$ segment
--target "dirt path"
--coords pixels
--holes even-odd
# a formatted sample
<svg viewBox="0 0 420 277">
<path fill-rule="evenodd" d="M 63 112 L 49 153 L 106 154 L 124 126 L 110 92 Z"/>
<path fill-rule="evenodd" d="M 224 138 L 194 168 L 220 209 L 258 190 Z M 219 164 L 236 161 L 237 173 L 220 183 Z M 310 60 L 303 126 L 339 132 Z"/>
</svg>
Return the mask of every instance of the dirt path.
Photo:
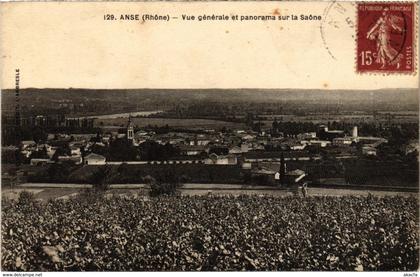
<svg viewBox="0 0 420 277">
<path fill-rule="evenodd" d="M 186 195 L 204 195 L 208 194 L 219 195 L 239 195 L 243 194 L 250 195 L 268 195 L 282 197 L 290 195 L 294 193 L 285 190 L 273 189 L 269 187 L 265 187 L 257 189 L 254 187 L 248 187 L 245 189 L 240 185 L 233 185 L 225 186 L 212 184 L 206 184 L 202 186 L 199 184 L 194 184 L 194 186 L 185 186 L 181 190 L 181 194 Z M 67 185 L 64 187 L 44 187 L 39 186 L 28 186 L 11 189 L 2 189 L 2 197 L 9 199 L 17 199 L 21 191 L 25 190 L 34 193 L 36 199 L 46 201 L 49 199 L 65 199 L 79 194 L 82 189 L 86 188 L 86 186 L 75 186 Z M 337 189 L 315 188 L 308 188 L 308 196 L 346 196 L 350 195 L 357 196 L 367 196 L 369 193 L 373 195 L 382 197 L 387 196 L 401 196 L 410 197 L 408 196 L 418 197 L 418 193 L 406 192 L 384 191 L 352 190 L 353 189 Z M 147 192 L 143 185 L 126 185 L 116 186 L 108 191 L 109 194 L 139 195 L 145 195 Z"/>
</svg>

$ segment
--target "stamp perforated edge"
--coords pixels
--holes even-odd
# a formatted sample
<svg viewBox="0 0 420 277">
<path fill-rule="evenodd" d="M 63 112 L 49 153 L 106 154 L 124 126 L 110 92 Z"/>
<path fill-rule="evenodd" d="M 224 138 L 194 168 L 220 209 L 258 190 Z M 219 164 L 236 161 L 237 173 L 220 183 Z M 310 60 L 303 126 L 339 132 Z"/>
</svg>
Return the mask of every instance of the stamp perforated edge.
<svg viewBox="0 0 420 277">
<path fill-rule="evenodd" d="M 419 23 L 418 6 L 420 2 L 418 1 L 394 1 L 355 1 L 356 6 L 355 13 L 355 31 L 354 48 L 355 52 L 354 63 L 354 71 L 359 75 L 365 75 L 388 76 L 393 75 L 414 76 L 417 74 L 418 66 L 418 29 L 417 27 Z M 359 35 L 359 27 L 358 6 L 361 4 L 413 4 L 413 33 L 413 37 L 412 41 L 413 45 L 413 69 L 410 71 L 391 71 L 377 70 L 363 71 L 359 71 L 357 67 L 358 59 L 358 44 L 357 40 Z"/>
</svg>

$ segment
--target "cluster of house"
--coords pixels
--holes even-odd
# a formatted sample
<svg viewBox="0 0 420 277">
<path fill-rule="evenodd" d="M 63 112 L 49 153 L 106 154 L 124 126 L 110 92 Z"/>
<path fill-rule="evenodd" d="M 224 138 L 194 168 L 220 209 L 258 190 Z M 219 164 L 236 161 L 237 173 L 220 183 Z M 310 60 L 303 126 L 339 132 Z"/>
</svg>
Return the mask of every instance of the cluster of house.
<svg viewBox="0 0 420 277">
<path fill-rule="evenodd" d="M 55 138 L 48 141 L 46 143 L 38 144 L 33 141 L 21 141 L 20 151 L 23 156 L 30 159 L 30 165 L 38 165 L 59 162 L 69 162 L 78 165 L 83 163 L 86 164 L 105 164 L 107 160 L 103 156 L 93 153 L 89 153 L 90 149 L 95 143 L 90 141 L 91 135 L 79 135 L 77 134 L 73 135 L 60 134 L 52 136 Z M 64 145 L 68 145 L 69 153 L 57 153 Z M 32 153 L 38 153 L 41 152 L 47 154 L 42 157 L 32 157 Z M 85 156 L 84 153 L 88 153 Z"/>
<path fill-rule="evenodd" d="M 57 162 L 71 162 L 75 164 L 89 164 L 98 165 L 107 163 L 106 158 L 92 151 L 92 147 L 108 147 L 112 139 L 125 138 L 131 145 L 138 146 L 147 141 L 153 141 L 162 145 L 169 144 L 179 149 L 179 156 L 170 159 L 175 163 L 200 163 L 212 165 L 235 165 L 240 163 L 243 168 L 251 168 L 253 163 L 264 161 L 280 162 L 280 152 L 285 154 L 284 160 L 299 160 L 320 159 L 318 155 L 311 154 L 308 148 L 328 148 L 332 146 L 343 149 L 341 156 L 337 153 L 338 157 L 354 157 L 352 153 L 345 150 L 355 143 L 362 143 L 362 153 L 366 155 L 376 155 L 377 146 L 387 141 L 383 138 L 359 136 L 356 125 L 352 131 L 352 135 L 347 135 L 343 130 L 329 130 L 328 127 L 322 125 L 317 132 L 302 133 L 293 137 L 273 136 L 269 133 L 261 132 L 260 133 L 250 130 L 238 130 L 224 133 L 210 130 L 201 133 L 171 132 L 163 134 L 157 134 L 153 131 L 135 130 L 130 118 L 125 133 L 109 132 L 101 135 L 93 134 L 48 134 L 47 142 L 39 145 L 33 141 L 22 141 L 20 150 L 22 155 L 29 159 L 34 152 L 45 151 L 48 157 L 33 157 L 29 162 L 34 165 Z M 55 154 L 66 143 L 71 152 Z M 136 161 L 140 163 L 147 163 L 144 161 Z"/>
<path fill-rule="evenodd" d="M 354 143 L 362 143 L 362 154 L 367 155 L 372 155 L 376 156 L 377 152 L 377 148 L 380 144 L 389 142 L 385 138 L 368 136 L 358 136 L 358 130 L 357 125 L 353 127 L 351 136 L 346 135 L 344 131 L 340 130 L 328 130 L 328 127 L 322 125 L 318 136 L 324 139 L 325 147 L 330 143 L 335 146 L 342 146 L 351 145 Z"/>
<path fill-rule="evenodd" d="M 235 165 L 239 163 L 245 168 L 251 167 L 251 164 L 260 161 L 280 162 L 280 152 L 285 154 L 285 160 L 300 160 L 319 159 L 319 156 L 310 154 L 307 149 L 311 147 L 322 148 L 328 148 L 332 146 L 343 149 L 356 143 L 362 143 L 362 153 L 366 155 L 376 155 L 377 146 L 388 141 L 383 138 L 358 136 L 358 127 L 354 127 L 351 135 L 347 135 L 341 130 L 330 130 L 325 126 L 320 126 L 318 132 L 301 133 L 294 137 L 273 137 L 268 133 L 262 132 L 258 133 L 250 130 L 238 130 L 226 133 L 218 132 L 211 130 L 198 134 L 181 132 L 171 132 L 163 134 L 157 134 L 152 131 L 139 130 L 135 132 L 130 119 L 125 133 L 111 132 L 99 136 L 95 134 L 48 134 L 47 142 L 39 145 L 33 141 L 22 141 L 20 151 L 25 157 L 30 158 L 32 153 L 43 150 L 48 156 L 40 158 L 34 157 L 29 162 L 34 165 L 44 163 L 63 162 L 71 162 L 75 164 L 106 164 L 106 158 L 92 151 L 93 146 L 100 147 L 108 147 L 112 140 L 118 138 L 126 138 L 128 143 L 138 146 L 144 142 L 151 141 L 164 145 L 169 144 L 179 149 L 179 156 L 173 158 L 174 161 L 186 162 L 191 163 L 195 162 L 214 165 Z M 56 155 L 56 151 L 66 143 L 71 152 Z M 341 157 L 352 157 L 347 154 Z M 52 159 L 55 155 L 54 162 Z"/>
<path fill-rule="evenodd" d="M 22 141 L 19 149 L 22 155 L 29 159 L 32 165 L 69 162 L 75 164 L 97 165 L 126 163 L 131 164 L 186 164 L 197 163 L 207 165 L 236 165 L 249 170 L 255 175 L 261 175 L 270 176 L 275 182 L 300 183 L 304 181 L 306 173 L 300 169 L 287 170 L 286 163 L 290 161 L 305 161 L 321 159 L 320 151 L 310 151 L 316 149 L 324 149 L 332 152 L 337 159 L 353 158 L 360 154 L 367 155 L 376 155 L 376 150 L 379 145 L 388 141 L 383 138 L 358 136 L 358 127 L 354 127 L 350 135 L 341 130 L 330 130 L 325 126 L 321 126 L 317 132 L 301 133 L 293 137 L 273 136 L 269 133 L 246 130 L 237 130 L 223 133 L 212 130 L 206 130 L 200 133 L 186 132 L 169 132 L 162 135 L 152 131 L 136 130 L 129 120 L 125 133 L 113 132 L 108 132 L 104 134 L 49 134 L 46 143 L 38 144 L 33 141 Z M 141 160 L 133 161 L 109 161 L 103 156 L 96 153 L 94 149 L 98 147 L 108 147 L 114 139 L 124 139 L 129 145 L 138 146 L 147 141 L 153 141 L 162 145 L 170 144 L 177 149 L 179 154 L 165 161 L 145 161 Z M 33 153 L 44 152 L 41 158 Z M 356 152 L 355 144 L 361 145 Z M 64 145 L 66 149 L 65 153 L 61 151 Z"/>
</svg>

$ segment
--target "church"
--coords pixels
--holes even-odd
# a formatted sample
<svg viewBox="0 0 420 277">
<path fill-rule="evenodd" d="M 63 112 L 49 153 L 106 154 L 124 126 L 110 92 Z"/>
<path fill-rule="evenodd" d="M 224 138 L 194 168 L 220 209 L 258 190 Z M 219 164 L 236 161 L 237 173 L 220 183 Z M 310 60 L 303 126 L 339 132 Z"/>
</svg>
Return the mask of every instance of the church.
<svg viewBox="0 0 420 277">
<path fill-rule="evenodd" d="M 131 115 L 129 115 L 127 127 L 127 139 L 129 140 L 133 140 L 134 138 L 134 127 L 131 120 Z"/>
<path fill-rule="evenodd" d="M 131 119 L 131 115 L 129 115 L 128 119 L 127 128 L 127 132 L 126 137 L 128 142 L 132 144 L 134 144 L 134 127 Z"/>
</svg>

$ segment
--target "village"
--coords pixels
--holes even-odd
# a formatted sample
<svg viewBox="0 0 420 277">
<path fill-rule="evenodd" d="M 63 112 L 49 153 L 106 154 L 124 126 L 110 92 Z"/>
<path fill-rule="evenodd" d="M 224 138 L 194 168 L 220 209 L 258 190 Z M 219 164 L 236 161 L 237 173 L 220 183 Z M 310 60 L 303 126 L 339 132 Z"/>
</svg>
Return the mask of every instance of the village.
<svg viewBox="0 0 420 277">
<path fill-rule="evenodd" d="M 93 134 L 49 133 L 44 141 L 25 140 L 21 142 L 19 147 L 13 146 L 3 147 L 3 157 L 16 158 L 16 153 L 20 163 L 30 166 L 24 176 L 30 176 L 29 180 L 39 180 L 32 174 L 54 164 L 62 164 L 69 168 L 90 168 L 97 166 L 122 166 L 129 165 L 135 168 L 160 169 L 163 165 L 188 169 L 189 179 L 217 183 L 222 181 L 213 177 L 219 170 L 221 177 L 234 183 L 249 183 L 259 185 L 272 185 L 281 187 L 300 186 L 305 183 L 345 185 L 353 182 L 354 176 L 346 176 L 351 169 L 345 168 L 346 164 L 354 165 L 349 161 L 364 159 L 372 162 L 378 171 L 381 167 L 375 159 L 378 155 L 384 155 L 388 141 L 386 138 L 359 135 L 358 127 L 354 125 L 350 133 L 340 130 L 331 130 L 327 125 L 319 125 L 317 132 L 306 132 L 293 135 L 286 135 L 281 131 L 279 121 L 273 120 L 271 128 L 258 132 L 251 129 L 223 130 L 207 129 L 193 132 L 189 130 L 179 131 L 168 129 L 164 132 L 149 130 L 140 128 L 133 123 L 132 117 L 128 116 L 126 126 L 117 130 Z M 406 155 L 417 150 L 418 145 L 404 148 Z M 212 170 L 208 178 L 202 176 L 206 169 Z M 7 170 L 3 175 L 3 179 L 7 178 Z M 227 178 L 222 171 L 226 172 L 231 178 Z M 384 171 L 391 169 L 385 166 Z"/>
</svg>

